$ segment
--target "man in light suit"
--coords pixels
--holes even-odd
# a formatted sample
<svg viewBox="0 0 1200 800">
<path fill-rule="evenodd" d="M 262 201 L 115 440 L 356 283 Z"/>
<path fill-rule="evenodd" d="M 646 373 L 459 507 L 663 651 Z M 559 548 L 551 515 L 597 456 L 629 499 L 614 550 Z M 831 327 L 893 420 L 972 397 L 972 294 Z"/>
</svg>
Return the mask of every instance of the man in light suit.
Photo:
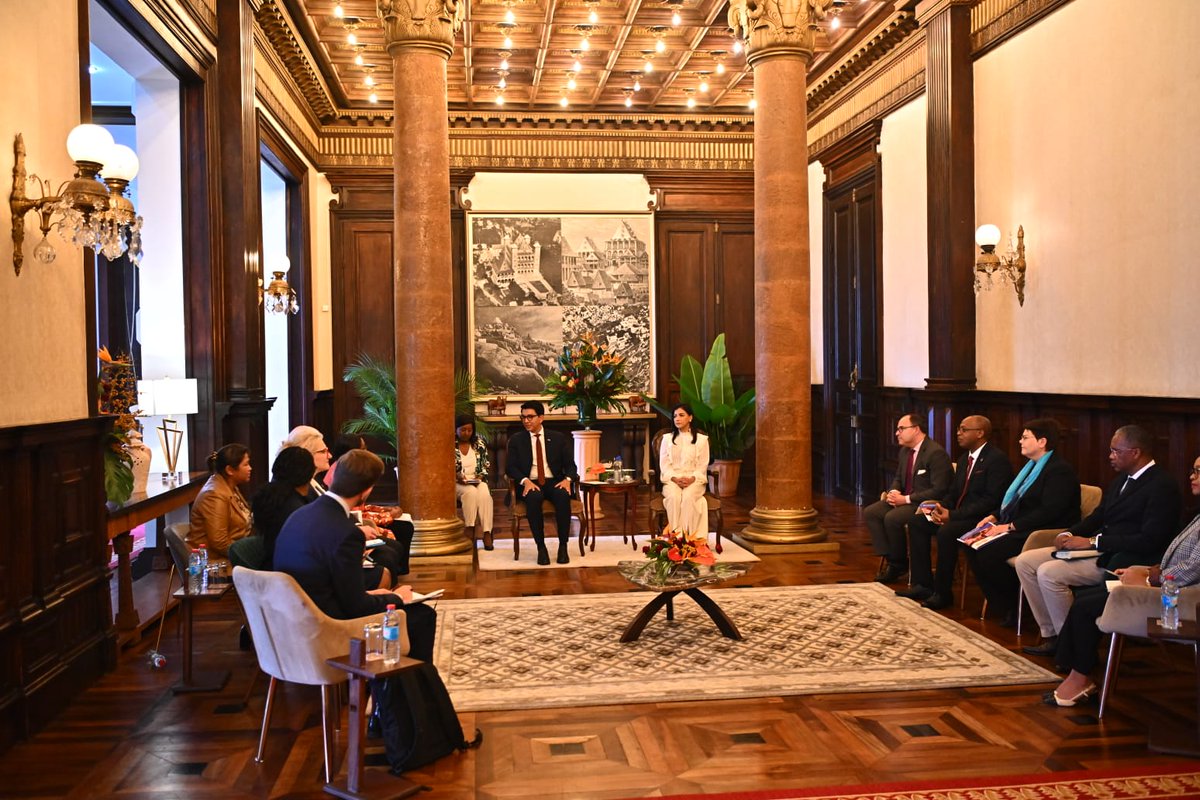
<svg viewBox="0 0 1200 800">
<path fill-rule="evenodd" d="M 352 619 L 384 612 L 389 604 L 404 608 L 410 645 L 409 657 L 425 661 L 432 661 L 436 613 L 426 605 L 412 602 L 411 586 L 368 590 L 364 580 L 364 537 L 349 511 L 366 500 L 383 470 L 383 462 L 370 451 L 356 449 L 342 456 L 328 492 L 292 514 L 283 525 L 276 541 L 274 557 L 274 569 L 291 575 L 319 608 L 334 619 Z"/>
<path fill-rule="evenodd" d="M 1155 463 L 1152 452 L 1153 438 L 1141 426 L 1129 425 L 1117 429 L 1110 442 L 1109 461 L 1117 475 L 1104 494 L 1101 503 L 1090 515 L 1059 535 L 1053 547 L 1028 550 L 1018 556 L 1015 566 L 1025 596 L 1040 627 L 1043 640 L 1040 645 L 1023 647 L 1023 651 L 1033 655 L 1053 655 L 1057 648 L 1057 638 L 1074 600 L 1073 587 L 1098 585 L 1107 581 L 1109 571 L 1136 565 L 1157 563 L 1170 542 L 1179 522 L 1182 500 L 1177 484 L 1165 469 Z M 1095 549 L 1100 557 L 1061 560 L 1054 557 L 1055 549 L 1068 550 Z"/>
<path fill-rule="evenodd" d="M 1012 465 L 1005 453 L 989 442 L 992 426 L 987 417 L 976 415 L 964 418 L 957 429 L 957 444 L 964 450 L 948 492 L 927 509 L 918 511 L 908 525 L 911 566 L 911 588 L 896 591 L 896 595 L 920 601 L 924 607 L 939 610 L 953 604 L 952 586 L 959 553 L 958 537 L 972 528 L 985 516 L 1000 505 L 1006 490 L 1013 478 Z M 938 560 L 935 580 L 931 559 L 931 542 L 935 537 L 937 541 Z"/>
<path fill-rule="evenodd" d="M 897 581 L 908 572 L 908 557 L 905 530 L 920 502 L 943 497 L 950 486 L 952 468 L 949 456 L 937 442 L 927 436 L 922 423 L 913 413 L 900 416 L 895 432 L 900 449 L 897 471 L 889 490 L 881 500 L 867 507 L 864 515 L 876 554 L 886 557 L 886 565 L 876 576 L 874 580 L 885 583 Z"/>
<path fill-rule="evenodd" d="M 569 563 L 568 546 L 570 527 L 572 481 L 579 481 L 570 436 L 543 428 L 544 408 L 539 401 L 527 401 L 521 405 L 520 415 L 525 432 L 514 435 L 508 440 L 506 474 L 518 485 L 517 501 L 525 503 L 528 522 L 537 548 L 537 564 L 547 566 L 550 562 L 544 539 L 543 500 L 549 500 L 554 507 L 559 543 L 557 562 L 561 564 Z"/>
</svg>

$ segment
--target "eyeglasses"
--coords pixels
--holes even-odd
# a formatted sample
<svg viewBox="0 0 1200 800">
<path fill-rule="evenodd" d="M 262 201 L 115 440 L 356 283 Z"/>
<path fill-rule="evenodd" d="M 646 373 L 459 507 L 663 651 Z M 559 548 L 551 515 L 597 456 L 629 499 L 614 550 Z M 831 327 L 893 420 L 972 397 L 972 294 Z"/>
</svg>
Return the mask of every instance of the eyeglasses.
<svg viewBox="0 0 1200 800">
<path fill-rule="evenodd" d="M 895 429 L 897 433 L 899 433 L 905 430 L 915 428 L 919 426 L 913 425 L 909 425 L 905 426 L 899 425 Z"/>
<path fill-rule="evenodd" d="M 979 432 L 984 429 L 978 428 L 971 428 L 960 425 L 957 429 L 958 432 L 968 432 L 972 431 Z"/>
<path fill-rule="evenodd" d="M 1110 454 L 1129 453 L 1140 448 L 1116 448 L 1110 447 L 1109 450 Z"/>
<path fill-rule="evenodd" d="M 1188 474 L 1192 477 L 1200 477 L 1200 467 L 1192 467 Z"/>
<path fill-rule="evenodd" d="M 523 420 L 529 421 L 532 420 L 537 419 L 539 415 L 531 413 L 532 414 L 521 414 L 520 417 Z"/>
</svg>

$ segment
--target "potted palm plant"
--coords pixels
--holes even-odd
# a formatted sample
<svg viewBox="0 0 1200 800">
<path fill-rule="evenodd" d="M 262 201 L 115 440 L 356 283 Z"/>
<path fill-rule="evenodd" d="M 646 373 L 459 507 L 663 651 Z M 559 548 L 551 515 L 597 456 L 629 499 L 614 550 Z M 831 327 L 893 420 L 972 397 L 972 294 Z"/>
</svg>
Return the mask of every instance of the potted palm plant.
<svg viewBox="0 0 1200 800">
<path fill-rule="evenodd" d="M 395 463 L 397 435 L 397 391 L 394 364 L 383 361 L 368 354 L 361 354 L 356 361 L 345 368 L 342 379 L 351 384 L 363 403 L 363 415 L 346 421 L 343 426 L 343 432 L 372 437 L 380 441 L 380 450 L 376 453 L 386 461 Z M 473 381 L 465 370 L 455 370 L 455 415 L 474 412 L 474 403 L 470 398 L 488 393 L 492 389 L 487 381 Z M 476 433 L 487 439 L 488 425 L 484 420 L 476 419 Z M 452 432 L 447 431 L 448 443 Z"/>
<path fill-rule="evenodd" d="M 717 336 L 703 367 L 693 356 L 685 355 L 681 361 L 679 374 L 674 377 L 680 388 L 680 400 L 691 407 L 701 429 L 708 434 L 714 469 L 717 473 L 717 495 L 724 497 L 736 495 L 742 461 L 745 451 L 754 443 L 756 418 L 755 389 L 751 387 L 738 396 L 734 389 L 723 334 Z M 672 416 L 671 410 L 650 398 L 646 398 L 656 410 L 670 420 Z"/>
</svg>

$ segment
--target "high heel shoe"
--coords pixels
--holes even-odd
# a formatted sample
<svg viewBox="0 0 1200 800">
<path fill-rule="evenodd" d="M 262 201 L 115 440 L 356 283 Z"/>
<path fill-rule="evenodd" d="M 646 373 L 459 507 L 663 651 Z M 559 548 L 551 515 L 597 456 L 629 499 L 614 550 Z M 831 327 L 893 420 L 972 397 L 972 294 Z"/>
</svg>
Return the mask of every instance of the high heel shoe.
<svg viewBox="0 0 1200 800">
<path fill-rule="evenodd" d="M 1072 697 L 1066 698 L 1060 697 L 1056 689 L 1044 694 L 1042 698 L 1043 703 L 1053 706 L 1064 707 L 1071 707 L 1085 703 L 1092 699 L 1093 693 L 1097 690 L 1097 686 L 1093 683 L 1089 683 L 1085 688 Z"/>
</svg>

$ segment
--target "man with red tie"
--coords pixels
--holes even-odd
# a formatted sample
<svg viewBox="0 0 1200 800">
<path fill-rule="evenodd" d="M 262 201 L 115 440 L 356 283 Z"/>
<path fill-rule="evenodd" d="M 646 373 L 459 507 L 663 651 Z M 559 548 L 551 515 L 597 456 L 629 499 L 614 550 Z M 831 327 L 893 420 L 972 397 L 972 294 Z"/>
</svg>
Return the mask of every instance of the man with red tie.
<svg viewBox="0 0 1200 800">
<path fill-rule="evenodd" d="M 876 554 L 886 557 L 886 565 L 876 576 L 876 581 L 887 583 L 897 581 L 909 571 L 905 529 L 913 519 L 919 503 L 944 496 L 951 483 L 951 461 L 945 450 L 925 433 L 922 422 L 913 414 L 904 414 L 898 420 L 895 433 L 900 448 L 897 470 L 889 491 L 879 501 L 865 508 L 864 516 Z"/>
<path fill-rule="evenodd" d="M 964 452 L 958 463 L 953 482 L 944 496 L 924 508 L 919 506 L 908 528 L 911 563 L 911 588 L 895 592 L 899 596 L 911 598 L 932 609 L 946 608 L 953 604 L 952 585 L 959 552 L 957 538 L 975 526 L 979 520 L 1001 504 L 1004 494 L 1013 477 L 1012 466 L 1006 454 L 989 442 L 992 426 L 988 418 L 976 415 L 964 418 L 957 429 L 957 443 Z M 931 542 L 936 536 L 938 559 L 935 579 L 931 557 Z"/>
<path fill-rule="evenodd" d="M 570 531 L 572 481 L 579 481 L 570 436 L 543 428 L 544 406 L 539 401 L 527 401 L 521 405 L 520 414 L 525 431 L 512 436 L 508 441 L 506 473 L 517 485 L 517 501 L 525 503 L 527 518 L 537 549 L 537 564 L 547 566 L 550 562 L 544 539 L 543 500 L 549 500 L 554 507 L 559 543 L 557 562 L 561 564 L 569 563 L 568 542 Z"/>
</svg>

